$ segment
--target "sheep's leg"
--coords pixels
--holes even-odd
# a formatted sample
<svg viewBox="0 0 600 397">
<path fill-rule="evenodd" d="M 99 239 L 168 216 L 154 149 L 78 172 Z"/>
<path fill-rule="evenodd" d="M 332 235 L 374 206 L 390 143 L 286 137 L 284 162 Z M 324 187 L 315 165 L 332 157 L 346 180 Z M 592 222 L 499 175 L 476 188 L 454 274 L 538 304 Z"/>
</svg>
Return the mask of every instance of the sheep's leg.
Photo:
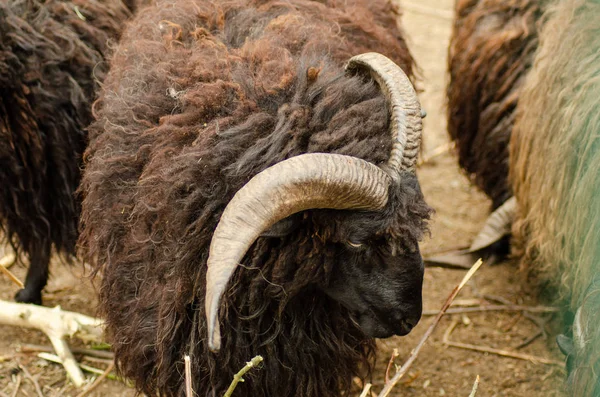
<svg viewBox="0 0 600 397">
<path fill-rule="evenodd" d="M 44 242 L 39 250 L 35 250 L 30 255 L 30 263 L 25 281 L 24 288 L 18 291 L 15 297 L 15 301 L 23 303 L 31 303 L 41 305 L 42 303 L 42 290 L 46 285 L 48 280 L 51 245 L 49 242 Z"/>
</svg>

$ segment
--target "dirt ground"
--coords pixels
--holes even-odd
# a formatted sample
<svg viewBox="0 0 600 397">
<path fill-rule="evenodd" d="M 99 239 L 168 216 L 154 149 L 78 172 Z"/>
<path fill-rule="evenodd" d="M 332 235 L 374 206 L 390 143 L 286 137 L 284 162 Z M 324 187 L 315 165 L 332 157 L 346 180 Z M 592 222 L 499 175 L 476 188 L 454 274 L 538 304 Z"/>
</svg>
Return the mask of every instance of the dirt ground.
<svg viewBox="0 0 600 397">
<path fill-rule="evenodd" d="M 468 396 L 476 376 L 481 376 L 477 397 L 504 396 L 561 396 L 562 369 L 558 367 L 447 346 L 443 342 L 444 334 L 452 323 L 457 323 L 449 340 L 561 360 L 551 332 L 557 320 L 549 315 L 530 316 L 514 312 L 489 312 L 446 315 L 421 352 L 408 374 L 394 390 L 391 396 Z M 402 22 L 410 42 L 410 47 L 421 69 L 422 104 L 428 113 L 424 128 L 424 148 L 426 156 L 447 143 L 444 102 L 446 53 L 450 32 L 453 0 L 413 0 L 414 2 L 402 2 L 404 11 Z M 432 237 L 422 244 L 422 252 L 427 253 L 468 245 L 484 221 L 489 207 L 489 201 L 468 183 L 457 167 L 454 153 L 446 153 L 423 165 L 418 172 L 425 196 L 436 211 L 431 227 Z M 13 396 L 19 379 L 18 396 L 37 396 L 33 383 L 17 370 L 19 364 L 25 367 L 38 382 L 44 396 L 75 396 L 79 393 L 67 381 L 61 367 L 20 351 L 21 344 L 50 345 L 42 333 L 1 325 L 0 330 L 0 396 Z M 537 305 L 536 301 L 522 285 L 517 267 L 513 262 L 483 267 L 457 298 L 457 303 L 477 305 L 495 303 L 494 296 L 523 305 Z M 96 301 L 93 287 L 80 270 L 75 274 L 58 263 L 53 269 L 53 276 L 45 292 L 45 306 L 59 305 L 66 309 L 94 315 Z M 383 387 L 385 369 L 394 349 L 400 354 L 395 361 L 398 366 L 404 362 L 432 321 L 433 317 L 425 316 L 409 336 L 379 341 L 378 363 L 373 378 L 373 390 L 378 393 Z M 425 275 L 424 294 L 424 310 L 439 309 L 448 294 L 464 275 L 464 271 L 433 268 L 428 268 Z M 121 382 L 106 380 L 89 396 L 134 396 L 134 391 Z M 10 300 L 17 289 L 4 278 L 0 276 L 0 298 Z M 525 346 L 519 347 L 540 332 L 539 322 L 545 322 L 544 333 Z M 24 275 L 24 268 L 13 267 L 14 271 L 21 279 Z M 106 368 L 105 363 L 87 362 L 98 368 Z"/>
</svg>

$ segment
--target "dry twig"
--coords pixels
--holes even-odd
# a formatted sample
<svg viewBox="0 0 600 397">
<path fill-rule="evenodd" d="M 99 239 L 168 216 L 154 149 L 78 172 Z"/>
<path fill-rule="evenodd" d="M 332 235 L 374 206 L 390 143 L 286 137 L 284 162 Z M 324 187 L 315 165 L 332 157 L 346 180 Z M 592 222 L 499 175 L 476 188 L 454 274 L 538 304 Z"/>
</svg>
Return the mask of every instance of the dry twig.
<svg viewBox="0 0 600 397">
<path fill-rule="evenodd" d="M 514 358 L 529 361 L 535 363 L 539 363 L 564 367 L 564 363 L 561 361 L 544 358 L 526 354 L 512 352 L 504 350 L 491 348 L 486 346 L 479 346 L 448 340 L 451 334 L 458 322 L 454 321 L 448 328 L 443 337 L 443 343 L 448 346 L 470 350 L 493 354 L 501 356 Z"/>
<path fill-rule="evenodd" d="M 539 327 L 545 339 L 547 337 L 547 333 L 545 327 L 548 319 L 542 319 L 538 317 L 533 315 L 532 313 L 548 313 L 552 314 L 560 311 L 558 308 L 554 308 L 554 310 L 525 310 L 521 312 L 522 315 L 531 321 Z M 493 301 L 509 306 L 517 306 L 519 305 L 514 305 L 511 301 L 501 296 L 491 295 L 487 294 L 482 297 L 489 301 Z M 541 308 L 543 306 L 537 306 Z M 547 309 L 551 309 L 549 306 Z"/>
<path fill-rule="evenodd" d="M 19 373 L 16 377 L 16 384 L 12 394 L 11 397 L 15 397 L 17 394 L 20 388 L 21 382 L 21 377 Z"/>
<path fill-rule="evenodd" d="M 526 312 L 523 312 L 524 316 L 536 325 L 538 326 L 541 333 L 544 338 L 547 338 L 546 325 L 549 319 L 545 319 L 538 317 Z"/>
<path fill-rule="evenodd" d="M 107 351 L 90 349 L 80 348 L 72 348 L 71 351 L 75 354 L 81 354 L 92 357 L 108 360 L 114 360 L 114 353 Z M 55 351 L 49 346 L 46 346 L 30 344 L 22 344 L 20 347 L 20 351 L 25 353 L 36 352 L 44 352 L 51 353 Z"/>
<path fill-rule="evenodd" d="M 506 305 L 511 305 L 514 303 L 509 300 L 501 296 L 493 295 L 489 294 L 485 294 L 481 296 L 488 301 L 492 301 Z"/>
<path fill-rule="evenodd" d="M 438 314 L 434 319 L 432 323 L 423 336 L 419 343 L 411 352 L 410 356 L 401 368 L 396 373 L 389 383 L 385 385 L 378 397 L 384 397 L 388 396 L 394 386 L 408 370 L 418 355 L 425 343 L 436 327 L 443 315 L 459 292 L 481 266 L 483 262 L 480 258 L 471 268 L 463 278 L 459 285 L 456 286 L 450 294 Z"/>
<path fill-rule="evenodd" d="M 374 393 L 372 389 L 371 390 L 372 385 L 366 384 L 361 381 L 358 377 L 354 377 L 353 380 L 354 384 L 360 389 L 363 390 L 363 394 L 364 393 L 364 389 L 368 386 L 369 387 L 369 391 L 368 395 L 372 397 L 376 397 L 378 396 Z M 362 397 L 362 392 L 361 395 Z"/>
<path fill-rule="evenodd" d="M 59 306 L 50 308 L 27 304 L 16 303 L 0 300 L 0 324 L 10 325 L 41 330 L 48 336 L 69 377 L 77 387 L 81 387 L 86 380 L 64 337 L 77 337 L 83 340 L 100 340 L 102 335 L 102 329 L 100 320 L 77 313 L 62 310 Z"/>
<path fill-rule="evenodd" d="M 543 335 L 543 331 L 542 330 L 538 330 L 538 332 L 537 332 L 526 339 L 522 342 L 515 346 L 510 349 L 514 350 L 518 350 L 529 345 L 530 344 L 538 338 Z"/>
<path fill-rule="evenodd" d="M 19 367 L 23 372 L 25 376 L 33 385 L 35 389 L 38 396 L 40 397 L 44 397 L 38 382 L 37 381 L 31 374 L 24 365 L 23 365 L 18 361 L 20 360 L 16 360 L 17 363 Z"/>
<path fill-rule="evenodd" d="M 108 376 L 114 368 L 114 362 L 113 362 L 109 364 L 109 365 L 103 373 L 91 384 L 84 389 L 81 393 L 76 396 L 78 397 L 85 397 L 101 384 Z"/>
<path fill-rule="evenodd" d="M 47 361 L 59 364 L 63 364 L 59 357 L 53 354 L 41 352 L 37 356 Z M 81 369 L 92 374 L 97 375 L 101 375 L 105 372 L 103 370 L 81 363 L 79 365 Z M 106 376 L 112 380 L 118 380 L 122 381 L 126 383 L 124 380 L 111 373 Z"/>
<path fill-rule="evenodd" d="M 263 357 L 259 355 L 248 362 L 246 364 L 239 372 L 235 374 L 233 380 L 230 385 L 224 396 L 225 397 L 230 397 L 237 386 L 237 385 L 241 380 L 243 383 L 243 376 L 252 368 L 256 366 L 263 361 Z"/>
<path fill-rule="evenodd" d="M 559 311 L 560 308 L 543 306 L 532 306 L 514 305 L 484 305 L 473 307 L 450 308 L 446 310 L 446 314 L 474 313 L 475 312 L 504 311 L 521 311 L 533 313 L 554 313 Z M 423 316 L 431 316 L 439 314 L 439 311 L 433 310 L 427 310 L 423 311 Z"/>
<path fill-rule="evenodd" d="M 82 356 L 82 360 L 93 362 L 95 363 L 99 363 L 107 365 L 114 361 L 113 359 L 98 358 L 96 357 L 84 355 Z"/>
<path fill-rule="evenodd" d="M 386 385 L 390 381 L 389 376 L 390 370 L 392 366 L 394 363 L 395 358 L 399 356 L 399 352 L 397 348 L 394 348 L 387 367 L 385 374 L 385 381 Z"/>
<path fill-rule="evenodd" d="M 364 388 L 362 392 L 359 397 L 367 397 L 367 396 L 369 393 L 372 385 L 371 383 L 367 383 Z"/>
<path fill-rule="evenodd" d="M 487 353 L 494 354 L 501 356 L 514 358 L 529 361 L 534 363 L 538 363 L 557 366 L 564 367 L 564 363 L 561 361 L 549 359 L 544 358 L 531 355 L 511 352 L 499 349 L 490 348 L 485 346 L 480 346 L 450 341 L 448 341 L 445 343 L 449 346 L 454 347 Z"/>
<path fill-rule="evenodd" d="M 0 259 L 0 272 L 4 273 L 8 278 L 20 288 L 24 288 L 24 284 L 20 280 L 20 279 L 13 274 L 8 268 L 14 263 L 16 259 L 13 254 L 9 254 Z"/>
<path fill-rule="evenodd" d="M 11 253 L 6 255 L 0 259 L 0 266 L 7 268 L 10 268 L 15 262 L 16 264 L 16 257 L 14 253 Z"/>
<path fill-rule="evenodd" d="M 480 379 L 479 375 L 477 375 L 471 392 L 469 396 L 470 397 L 475 397 L 478 387 Z"/>
<path fill-rule="evenodd" d="M 501 328 L 503 332 L 509 332 L 519 321 L 523 316 L 523 312 L 520 312 L 512 318 L 508 323 Z"/>
<path fill-rule="evenodd" d="M 193 397 L 192 381 L 190 356 L 186 354 L 184 357 L 185 369 L 185 379 L 186 397 Z"/>
</svg>

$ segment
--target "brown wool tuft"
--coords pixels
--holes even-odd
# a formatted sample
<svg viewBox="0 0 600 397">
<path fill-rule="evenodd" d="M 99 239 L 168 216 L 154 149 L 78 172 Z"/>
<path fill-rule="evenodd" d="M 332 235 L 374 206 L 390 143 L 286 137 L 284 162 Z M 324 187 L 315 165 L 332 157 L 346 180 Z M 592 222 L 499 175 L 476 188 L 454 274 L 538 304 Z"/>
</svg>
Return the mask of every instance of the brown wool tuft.
<svg viewBox="0 0 600 397">
<path fill-rule="evenodd" d="M 493 210 L 497 208 L 512 195 L 507 179 L 509 170 L 508 147 L 513 126 L 515 110 L 525 76 L 529 72 L 538 43 L 538 23 L 546 1 L 528 0 L 458 0 L 456 4 L 456 15 L 448 55 L 450 80 L 447 90 L 448 131 L 457 148 L 460 165 L 479 188 L 491 198 Z"/>
<path fill-rule="evenodd" d="M 80 204 L 75 192 L 80 180 L 81 157 L 86 145 L 86 127 L 91 121 L 91 105 L 100 82 L 104 79 L 108 65 L 106 60 L 126 21 L 132 15 L 121 0 L 98 1 L 94 0 L 46 1 L 17 0 L 0 2 L 0 174 L 3 187 L 0 191 L 0 227 L 3 235 L 19 253 L 24 252 L 29 258 L 32 267 L 46 273 L 52 247 L 67 257 L 75 253 Z"/>
</svg>

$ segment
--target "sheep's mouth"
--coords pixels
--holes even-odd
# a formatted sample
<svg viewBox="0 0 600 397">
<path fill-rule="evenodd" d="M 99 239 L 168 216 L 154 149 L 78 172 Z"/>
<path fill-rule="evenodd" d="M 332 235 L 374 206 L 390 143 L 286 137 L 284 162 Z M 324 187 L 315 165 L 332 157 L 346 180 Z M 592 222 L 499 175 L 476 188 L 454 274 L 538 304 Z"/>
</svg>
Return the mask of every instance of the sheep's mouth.
<svg viewBox="0 0 600 397">
<path fill-rule="evenodd" d="M 386 316 L 383 318 L 368 310 L 367 312 L 357 313 L 355 317 L 358 325 L 360 328 L 367 336 L 375 338 L 388 338 L 395 335 L 402 336 L 409 334 L 413 327 L 410 323 L 403 319 L 394 319 L 393 316 Z"/>
</svg>

